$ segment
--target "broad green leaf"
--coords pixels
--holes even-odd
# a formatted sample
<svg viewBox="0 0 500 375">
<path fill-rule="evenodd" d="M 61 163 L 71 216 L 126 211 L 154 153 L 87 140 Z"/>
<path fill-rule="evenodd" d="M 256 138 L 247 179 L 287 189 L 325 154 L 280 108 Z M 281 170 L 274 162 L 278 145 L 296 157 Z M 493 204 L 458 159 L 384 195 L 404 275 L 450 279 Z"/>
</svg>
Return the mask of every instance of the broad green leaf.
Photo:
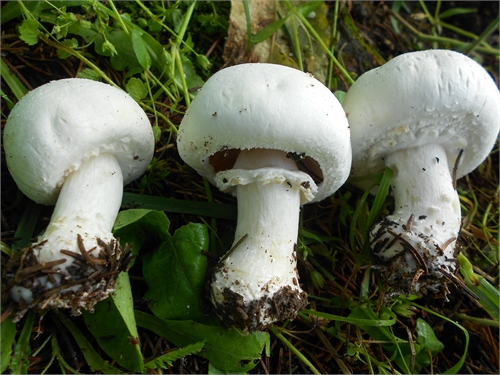
<svg viewBox="0 0 500 375">
<path fill-rule="evenodd" d="M 99 73 L 92 69 L 88 68 L 84 68 L 78 72 L 78 78 L 82 78 L 89 79 L 97 81 L 100 81 L 102 78 Z"/>
<path fill-rule="evenodd" d="M 208 375 L 214 375 L 223 374 L 227 374 L 227 372 L 219 369 L 218 368 L 214 366 L 212 362 L 209 362 L 208 371 Z"/>
<path fill-rule="evenodd" d="M 337 91 L 333 92 L 334 95 L 341 104 L 342 104 L 344 100 L 347 93 L 345 91 L 339 90 L 335 90 Z"/>
<path fill-rule="evenodd" d="M 178 229 L 172 238 L 166 239 L 158 250 L 145 256 L 143 260 L 143 271 L 144 277 L 149 287 L 145 297 L 150 300 L 149 307 L 156 316 L 165 319 L 193 320 L 205 322 L 206 318 L 203 309 L 202 291 L 207 267 L 207 261 L 206 256 L 202 254 L 202 250 L 208 250 L 208 232 L 205 225 L 201 224 L 190 223 Z"/>
<path fill-rule="evenodd" d="M 66 45 L 72 49 L 74 49 L 78 47 L 78 41 L 74 38 L 70 38 L 72 39 L 66 39 L 61 42 Z M 72 55 L 71 54 L 65 51 L 59 49 L 58 48 L 57 53 L 60 59 L 65 59 Z"/>
<path fill-rule="evenodd" d="M 416 323 L 417 339 L 418 343 L 421 344 L 422 348 L 426 350 L 430 350 L 434 355 L 438 354 L 444 347 L 444 346 L 437 338 L 432 328 L 424 319 L 418 318 Z"/>
<path fill-rule="evenodd" d="M 1 333 L 1 344 L 0 351 L 1 349 L 0 364 L 0 372 L 4 373 L 10 363 L 14 340 L 16 333 L 16 324 L 12 320 L 12 318 L 8 318 L 2 322 L 0 327 Z"/>
<path fill-rule="evenodd" d="M 148 70 L 151 66 L 151 58 L 148 52 L 145 44 L 142 38 L 140 32 L 134 29 L 131 34 L 132 45 L 136 56 L 140 64 L 144 69 L 144 70 Z"/>
<path fill-rule="evenodd" d="M 454 325 L 462 331 L 465 337 L 464 351 L 458 362 L 450 368 L 443 372 L 443 374 L 457 374 L 461 368 L 464 364 L 467 357 L 468 350 L 470 338 L 468 331 L 462 326 L 455 321 L 452 320 L 443 315 L 439 314 L 436 312 L 424 306 L 420 305 L 416 303 L 413 303 L 414 306 L 440 318 L 441 319 L 453 325 Z"/>
<path fill-rule="evenodd" d="M 432 355 L 436 355 L 445 347 L 437 338 L 432 328 L 424 319 L 418 318 L 416 324 L 417 337 L 417 341 L 420 345 L 420 350 L 417 354 L 416 358 L 416 362 L 420 367 L 424 367 L 430 365 L 430 359 L 429 350 Z"/>
<path fill-rule="evenodd" d="M 45 9 L 51 9 L 55 6 L 59 8 L 63 6 L 70 7 L 75 6 L 79 6 L 85 4 L 92 3 L 93 0 L 72 1 L 70 0 L 53 0 L 49 2 L 47 1 L 24 1 L 24 7 L 31 12 L 34 17 L 38 17 L 41 11 Z M 2 25 L 6 22 L 18 17 L 22 16 L 22 10 L 17 1 L 9 1 L 2 4 L 1 15 L 1 23 Z"/>
<path fill-rule="evenodd" d="M 54 312 L 70 332 L 74 338 L 77 344 L 80 348 L 84 356 L 87 363 L 90 367 L 91 371 L 95 372 L 99 371 L 105 374 L 124 374 L 124 372 L 113 366 L 107 361 L 100 357 L 100 356 L 89 341 L 85 337 L 71 320 L 67 317 L 61 312 L 55 308 Z"/>
<path fill-rule="evenodd" d="M 143 312 L 135 310 L 135 313 L 138 326 L 152 331 L 181 348 L 201 341 L 205 341 L 204 350 L 197 354 L 209 360 L 216 368 L 229 373 L 242 373 L 250 371 L 256 365 L 256 361 L 260 359 L 263 348 L 269 338 L 268 332 L 256 332 L 249 334 L 244 334 L 236 330 L 228 330 L 219 326 L 210 326 L 187 320 L 178 321 L 174 320 L 164 320 Z"/>
<path fill-rule="evenodd" d="M 139 102 L 146 97 L 148 93 L 148 89 L 146 85 L 141 79 L 135 77 L 131 77 L 133 78 L 130 78 L 126 85 L 126 90 L 135 101 Z"/>
<path fill-rule="evenodd" d="M 111 297 L 96 304 L 93 314 L 87 311 L 83 311 L 83 318 L 88 328 L 104 351 L 121 366 L 132 372 L 142 372 L 144 364 L 138 339 L 139 337 L 135 321 L 131 288 L 128 273 L 123 272 L 118 275 L 115 291 L 111 295 Z"/>
<path fill-rule="evenodd" d="M 162 244 L 166 239 L 170 238 L 168 231 L 170 223 L 164 212 L 147 209 L 129 209 L 131 210 L 121 211 L 118 215 L 114 225 L 113 232 L 115 237 L 120 239 L 120 241 L 123 246 L 126 244 L 132 245 L 132 253 L 136 254 L 142 246 L 147 238 L 149 242 L 156 241 Z"/>
<path fill-rule="evenodd" d="M 152 36 L 146 32 L 142 32 L 141 37 L 150 56 L 152 60 L 152 64 L 161 72 L 164 72 L 167 68 L 167 64 L 166 60 L 164 56 L 165 49 L 162 44 L 161 44 Z M 138 27 L 134 25 L 134 29 Z"/>
<path fill-rule="evenodd" d="M 171 22 L 174 24 L 174 30 L 177 34 L 178 33 L 182 24 L 183 18 L 183 13 L 180 9 L 176 8 L 178 9 L 174 9 L 169 13 Z"/>
<path fill-rule="evenodd" d="M 199 342 L 194 344 L 188 345 L 186 347 L 171 351 L 146 363 L 145 366 L 146 369 L 154 369 L 159 368 L 168 369 L 167 365 L 172 366 L 174 361 L 181 358 L 185 357 L 186 355 L 197 354 L 202 350 L 204 346 L 204 342 Z"/>
<path fill-rule="evenodd" d="M 38 43 L 38 21 L 33 19 L 28 19 L 24 21 L 21 24 L 18 29 L 19 33 L 19 38 L 30 46 L 34 45 Z"/>
<path fill-rule="evenodd" d="M 104 49 L 104 45 L 105 41 L 103 36 L 101 34 L 97 34 L 94 29 L 82 29 L 79 35 L 83 36 L 88 43 L 94 40 L 95 50 L 99 55 L 110 57 L 110 62 L 114 69 L 121 71 L 128 69 L 142 68 L 136 56 L 129 36 L 122 30 L 106 31 L 106 38 L 114 47 L 116 51 L 116 55 L 112 55 L 111 52 Z"/>
<path fill-rule="evenodd" d="M 186 55 L 181 55 L 181 59 L 183 71 L 185 76 L 186 84 L 189 89 L 195 88 L 203 86 L 204 82 L 203 79 L 196 74 L 196 71 L 190 59 L 185 56 Z M 178 70 L 175 71 L 176 80 L 180 82 L 180 78 Z"/>
</svg>

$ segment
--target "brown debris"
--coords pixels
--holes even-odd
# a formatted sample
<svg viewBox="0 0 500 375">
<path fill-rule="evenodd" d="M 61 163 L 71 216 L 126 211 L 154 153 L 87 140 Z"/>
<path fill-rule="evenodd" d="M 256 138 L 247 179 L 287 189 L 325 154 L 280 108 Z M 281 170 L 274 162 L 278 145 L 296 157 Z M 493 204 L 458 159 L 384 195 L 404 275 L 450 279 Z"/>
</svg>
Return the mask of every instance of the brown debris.
<svg viewBox="0 0 500 375">
<path fill-rule="evenodd" d="M 80 235 L 78 235 L 78 246 L 82 255 L 66 250 L 60 252 L 75 258 L 74 264 L 67 268 L 67 273 L 59 271 L 57 266 L 67 261 L 63 259 L 45 263 L 39 263 L 36 254 L 37 249 L 44 245 L 46 241 L 23 249 L 10 259 L 2 269 L 2 303 L 7 303 L 14 306 L 14 322 L 19 321 L 29 309 L 44 310 L 51 308 L 60 308 L 71 309 L 71 315 L 80 315 L 82 309 L 92 311 L 96 303 L 108 297 L 109 293 L 113 291 L 118 273 L 126 269 L 130 259 L 130 249 L 121 247 L 118 240 L 113 240 L 108 244 L 98 239 L 100 251 L 96 251 L 97 257 L 89 254 L 97 249 L 86 250 Z M 13 287 L 21 287 L 31 290 L 34 299 L 28 303 L 21 298 L 18 303 L 11 299 L 10 292 Z M 47 283 L 52 284 L 47 287 Z"/>
</svg>

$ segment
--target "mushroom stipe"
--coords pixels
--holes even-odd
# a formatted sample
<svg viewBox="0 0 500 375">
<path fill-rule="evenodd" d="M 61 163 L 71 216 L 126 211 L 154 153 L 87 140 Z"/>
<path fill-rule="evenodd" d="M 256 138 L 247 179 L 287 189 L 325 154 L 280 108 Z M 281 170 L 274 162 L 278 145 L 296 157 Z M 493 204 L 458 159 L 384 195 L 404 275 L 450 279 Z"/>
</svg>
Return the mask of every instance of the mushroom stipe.
<svg viewBox="0 0 500 375">
<path fill-rule="evenodd" d="M 258 300 L 253 300 L 247 305 L 245 305 L 244 297 L 228 288 L 224 288 L 223 295 L 224 298 L 223 303 L 215 305 L 215 309 L 221 320 L 221 323 L 228 328 L 235 327 L 241 327 L 245 331 L 251 332 L 264 330 L 273 324 L 263 324 L 264 318 L 276 320 L 295 319 L 297 312 L 305 308 L 308 303 L 307 293 L 293 289 L 289 286 L 283 287 L 271 297 L 265 296 Z"/>
<path fill-rule="evenodd" d="M 275 322 L 292 318 L 307 304 L 307 294 L 300 288 L 297 267 L 296 244 L 298 234 L 300 209 L 302 205 L 327 198 L 341 186 L 347 178 L 351 162 L 350 134 L 346 116 L 339 102 L 329 89 L 311 76 L 298 70 L 279 65 L 263 64 L 242 64 L 223 69 L 215 74 L 206 82 L 187 111 L 180 125 L 177 141 L 179 154 L 184 161 L 221 190 L 236 196 L 238 203 L 238 218 L 232 247 L 208 276 L 208 295 L 215 312 L 226 326 L 232 326 L 247 331 L 264 329 Z"/>
<path fill-rule="evenodd" d="M 41 263 L 37 260 L 36 250 L 44 245 L 44 242 L 22 249 L 16 256 L 12 257 L 3 269 L 2 276 L 2 303 L 8 303 L 7 314 L 2 314 L 2 321 L 9 316 L 14 313 L 13 321 L 18 322 L 30 308 L 42 311 L 51 308 L 70 308 L 73 316 L 80 315 L 82 309 L 92 311 L 96 303 L 108 297 L 110 292 L 114 290 L 117 275 L 122 271 L 127 271 L 129 264 L 134 257 L 130 251 L 131 247 L 127 245 L 122 248 L 119 239 L 106 243 L 98 238 L 99 257 L 94 257 L 91 253 L 97 248 L 85 249 L 81 236 L 77 235 L 78 246 L 81 254 L 76 253 L 66 250 L 60 252 L 75 258 L 74 264 L 69 266 L 66 274 L 55 268 L 67 260 L 63 259 L 51 262 Z M 9 298 L 11 290 L 14 286 L 29 289 L 33 294 L 33 299 L 29 304 L 21 297 L 17 303 Z M 40 278 L 48 278 L 51 284 L 38 282 Z M 59 276 L 60 280 L 56 282 L 54 275 Z"/>
<path fill-rule="evenodd" d="M 394 230 L 401 224 L 384 218 L 378 225 L 376 233 L 372 233 L 372 241 L 371 245 L 376 256 L 392 246 L 398 241 L 402 249 L 392 257 L 387 259 L 380 257 L 384 264 L 375 268 L 385 273 L 387 286 L 391 289 L 390 293 L 385 295 L 385 299 L 400 294 L 426 293 L 430 291 L 446 299 L 449 293 L 448 284 L 450 283 L 460 290 L 466 293 L 475 299 L 480 299 L 454 274 L 459 270 L 454 259 L 449 259 L 450 267 L 439 265 L 437 258 L 442 257 L 447 246 L 457 239 L 453 236 L 440 247 L 431 238 L 420 233 L 416 234 L 411 232 L 412 215 L 409 219 L 404 232 Z M 409 241 L 403 237 L 401 233 L 406 233 L 411 237 L 418 237 L 419 241 L 411 241 L 417 244 L 418 249 Z M 410 253 L 418 267 L 411 266 L 405 258 L 406 253 Z M 430 246 L 435 247 L 434 251 L 428 248 Z"/>
</svg>

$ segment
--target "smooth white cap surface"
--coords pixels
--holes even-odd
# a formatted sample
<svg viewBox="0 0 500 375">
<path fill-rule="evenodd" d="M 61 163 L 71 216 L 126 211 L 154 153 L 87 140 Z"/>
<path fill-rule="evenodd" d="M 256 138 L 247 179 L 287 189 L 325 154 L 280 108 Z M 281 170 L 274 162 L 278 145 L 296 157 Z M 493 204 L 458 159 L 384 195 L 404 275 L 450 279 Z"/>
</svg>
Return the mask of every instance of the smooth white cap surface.
<svg viewBox="0 0 500 375">
<path fill-rule="evenodd" d="M 243 64 L 224 69 L 213 75 L 205 84 L 187 111 L 180 126 L 177 142 L 179 153 L 182 159 L 199 173 L 215 184 L 215 173 L 232 168 L 239 151 L 253 148 L 280 150 L 288 153 L 305 154 L 305 158 L 298 164 L 299 169 L 312 175 L 318 186 L 318 191 L 312 201 L 318 201 L 332 194 L 344 183 L 348 176 L 351 160 L 350 133 L 344 110 L 330 90 L 310 75 L 289 67 L 271 64 Z"/>
<path fill-rule="evenodd" d="M 139 177 L 150 163 L 154 150 L 154 139 L 151 125 L 146 114 L 141 108 L 126 92 L 106 84 L 90 80 L 70 78 L 51 82 L 31 91 L 20 100 L 13 109 L 7 121 L 4 132 L 4 144 L 9 171 L 23 193 L 36 202 L 44 204 L 54 204 L 66 176 L 78 169 L 82 161 L 102 153 L 108 153 L 115 156 L 121 167 L 125 184 Z"/>
<path fill-rule="evenodd" d="M 463 54 L 446 50 L 430 50 L 403 54 L 393 59 L 382 66 L 362 74 L 349 90 L 343 103 L 350 124 L 353 152 L 352 177 L 356 177 L 376 173 L 385 167 L 383 157 L 397 150 L 420 146 L 429 143 L 438 143 L 444 146 L 451 170 L 460 151 L 464 148 L 464 153 L 457 171 L 458 178 L 472 171 L 487 157 L 497 139 L 500 123 L 500 95 L 496 84 L 485 70 L 476 62 Z"/>
</svg>

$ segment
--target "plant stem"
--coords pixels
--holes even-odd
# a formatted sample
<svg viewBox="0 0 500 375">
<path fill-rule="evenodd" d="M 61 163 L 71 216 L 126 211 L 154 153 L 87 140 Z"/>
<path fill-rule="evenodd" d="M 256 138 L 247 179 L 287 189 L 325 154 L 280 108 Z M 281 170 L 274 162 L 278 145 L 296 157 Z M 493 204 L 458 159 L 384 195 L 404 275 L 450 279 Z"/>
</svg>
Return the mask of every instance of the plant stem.
<svg viewBox="0 0 500 375">
<path fill-rule="evenodd" d="M 249 51 L 251 44 L 252 31 L 251 24 L 251 18 L 250 11 L 248 3 L 248 0 L 243 0 L 244 9 L 245 13 L 247 28 L 247 34 L 246 51 Z"/>
<path fill-rule="evenodd" d="M 353 78 L 349 74 L 346 70 L 339 62 L 312 26 L 302 14 L 294 9 L 293 10 L 296 16 L 309 31 L 314 37 L 323 50 L 332 60 L 332 61 L 340 71 L 345 78 L 348 83 L 352 85 L 354 82 Z"/>
<path fill-rule="evenodd" d="M 188 25 L 192 16 L 196 2 L 193 2 L 188 8 L 183 18 L 183 20 L 178 33 L 176 40 L 177 45 L 181 46 L 180 45 L 182 42 L 185 34 L 187 30 Z"/>
<path fill-rule="evenodd" d="M 402 17 L 397 13 L 391 10 L 392 15 L 404 26 L 413 34 L 419 39 L 424 41 L 433 42 L 438 41 L 436 42 L 447 43 L 452 46 L 463 46 L 466 42 L 444 37 L 427 35 L 417 30 Z M 500 56 L 500 50 L 477 46 L 475 49 L 479 52 L 492 55 Z"/>
<path fill-rule="evenodd" d="M 118 21 L 120 24 L 123 30 L 127 36 L 130 36 L 130 33 L 118 11 L 115 6 L 112 0 L 109 0 L 109 3 L 114 12 L 116 17 L 113 18 Z"/>
<path fill-rule="evenodd" d="M 121 90 L 121 88 L 112 81 L 102 70 L 81 54 L 77 51 L 66 45 L 65 44 L 50 40 L 50 39 L 44 36 L 40 35 L 40 39 L 47 44 L 57 49 L 61 50 L 70 54 L 76 57 L 87 65 L 95 71 L 109 84 Z"/>
<path fill-rule="evenodd" d="M 441 26 L 451 31 L 463 36 L 471 39 L 476 40 L 480 37 L 479 36 L 455 26 L 447 23 L 441 20 L 439 21 L 441 25 Z M 492 49 L 493 47 L 489 44 L 483 40 L 481 43 L 482 43 L 484 47 Z"/>
<path fill-rule="evenodd" d="M 468 55 L 474 51 L 474 49 L 478 48 L 478 45 L 483 41 L 492 33 L 498 28 L 499 24 L 499 18 L 496 18 L 487 28 L 478 38 L 478 39 L 467 47 L 464 51 L 464 53 Z"/>
<path fill-rule="evenodd" d="M 318 374 L 319 375 L 320 373 L 316 368 L 298 349 L 280 333 L 278 329 L 274 326 L 273 325 L 270 329 L 277 338 L 281 341 L 300 359 L 314 374 Z"/>
<path fill-rule="evenodd" d="M 458 319 L 467 321 L 487 326 L 496 327 L 496 328 L 500 327 L 499 322 L 491 319 L 479 318 L 470 316 L 466 314 L 455 312 L 453 316 Z"/>
</svg>

